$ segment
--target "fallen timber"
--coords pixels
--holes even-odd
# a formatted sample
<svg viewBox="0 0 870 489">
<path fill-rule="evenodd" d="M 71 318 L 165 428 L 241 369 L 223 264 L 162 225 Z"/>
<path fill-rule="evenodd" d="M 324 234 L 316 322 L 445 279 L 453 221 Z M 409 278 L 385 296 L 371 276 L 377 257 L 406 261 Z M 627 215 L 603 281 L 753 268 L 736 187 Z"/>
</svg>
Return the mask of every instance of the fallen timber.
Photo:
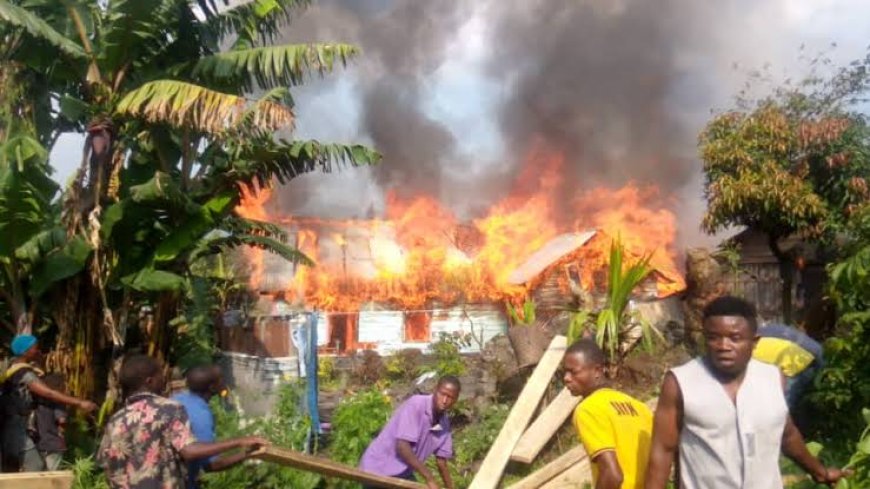
<svg viewBox="0 0 870 489">
<path fill-rule="evenodd" d="M 254 453 L 254 457 L 266 461 L 328 476 L 359 482 L 363 484 L 377 486 L 386 489 L 428 489 L 422 484 L 402 479 L 377 475 L 326 459 L 286 449 L 275 447 L 265 447 Z"/>
</svg>

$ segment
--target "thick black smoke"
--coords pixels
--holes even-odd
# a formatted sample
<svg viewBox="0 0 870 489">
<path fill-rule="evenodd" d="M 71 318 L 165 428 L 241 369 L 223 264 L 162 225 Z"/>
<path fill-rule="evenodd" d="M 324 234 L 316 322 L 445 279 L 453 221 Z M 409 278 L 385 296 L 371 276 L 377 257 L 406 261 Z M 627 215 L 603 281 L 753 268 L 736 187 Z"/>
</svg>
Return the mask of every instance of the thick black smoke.
<svg viewBox="0 0 870 489">
<path fill-rule="evenodd" d="M 522 173 L 527 155 L 537 143 L 565 155 L 561 201 L 567 202 L 584 189 L 600 185 L 619 187 L 630 181 L 659 186 L 663 199 L 680 217 L 683 242 L 695 240 L 702 206 L 696 139 L 710 108 L 734 92 L 735 80 L 723 80 L 733 62 L 759 63 L 778 53 L 767 44 L 791 45 L 794 41 L 774 31 L 770 20 L 786 7 L 780 0 L 737 0 L 726 2 L 699 2 L 695 0 L 321 0 L 305 12 L 288 28 L 285 41 L 340 41 L 358 44 L 364 52 L 350 71 L 332 76 L 352 77 L 359 104 L 357 139 L 367 139 L 385 156 L 382 165 L 358 174 L 366 182 L 306 179 L 303 185 L 290 184 L 282 201 L 283 210 L 335 217 L 336 209 L 361 217 L 371 213 L 387 190 L 404 195 L 426 194 L 435 196 L 468 218 L 468 208 L 482 209 L 507 193 L 515 175 Z M 472 19 L 482 24 L 487 49 L 480 71 L 499 87 L 499 109 L 494 113 L 504 146 L 498 166 L 485 156 L 461 153 L 458 138 L 475 138 L 475 133 L 458 133 L 426 113 L 426 89 L 437 69 L 448 61 L 463 26 Z M 760 26 L 768 30 L 754 37 L 741 34 L 741 29 L 759 31 Z M 339 203 L 341 196 L 352 196 L 348 203 Z M 306 103 L 304 89 L 299 103 Z"/>
</svg>

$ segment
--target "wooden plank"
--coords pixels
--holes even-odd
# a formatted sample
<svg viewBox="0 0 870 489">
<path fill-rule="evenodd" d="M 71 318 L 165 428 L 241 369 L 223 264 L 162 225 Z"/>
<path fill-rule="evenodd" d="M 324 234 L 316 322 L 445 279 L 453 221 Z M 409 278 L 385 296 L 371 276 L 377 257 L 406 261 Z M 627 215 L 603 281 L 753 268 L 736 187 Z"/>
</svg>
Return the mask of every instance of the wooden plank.
<svg viewBox="0 0 870 489">
<path fill-rule="evenodd" d="M 565 336 L 555 336 L 551 342 L 520 394 L 512 408 L 503 426 L 468 489 L 495 489 L 500 482 L 503 472 L 516 445 L 529 423 L 554 374 L 561 363 L 565 353 L 567 340 Z"/>
<path fill-rule="evenodd" d="M 517 461 L 528 464 L 533 462 L 546 444 L 571 415 L 582 398 L 581 396 L 573 396 L 567 388 L 563 389 L 553 401 L 538 417 L 524 433 L 517 443 L 511 456 L 511 460 Z"/>
<path fill-rule="evenodd" d="M 542 489 L 575 489 L 583 487 L 587 483 L 592 483 L 592 473 L 591 462 L 587 456 L 576 464 L 572 466 L 545 484 L 539 487 Z"/>
<path fill-rule="evenodd" d="M 71 489 L 74 478 L 72 471 L 54 471 L 52 472 L 9 473 L 0 474 L 0 489 Z"/>
<path fill-rule="evenodd" d="M 253 455 L 262 460 L 280 464 L 306 471 L 314 472 L 331 477 L 335 477 L 358 482 L 368 485 L 372 485 L 389 489 L 426 489 L 425 485 L 419 483 L 397 478 L 381 476 L 367 472 L 330 460 L 286 449 L 274 447 L 265 447 Z"/>
<path fill-rule="evenodd" d="M 537 489 L 564 472 L 571 467 L 579 463 L 584 459 L 588 458 L 585 450 L 582 445 L 577 445 L 566 452 L 543 467 L 532 473 L 516 483 L 511 485 L 509 489 Z"/>
</svg>

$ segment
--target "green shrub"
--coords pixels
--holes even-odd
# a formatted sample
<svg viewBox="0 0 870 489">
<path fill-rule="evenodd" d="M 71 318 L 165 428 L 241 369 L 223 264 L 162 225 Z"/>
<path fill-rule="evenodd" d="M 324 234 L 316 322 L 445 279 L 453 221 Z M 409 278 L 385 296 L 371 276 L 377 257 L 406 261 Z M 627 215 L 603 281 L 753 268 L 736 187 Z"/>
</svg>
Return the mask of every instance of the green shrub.
<svg viewBox="0 0 870 489">
<path fill-rule="evenodd" d="M 222 439 L 240 436 L 257 435 L 264 436 L 276 446 L 300 451 L 304 449 L 310 426 L 310 418 L 300 410 L 303 389 L 301 385 L 296 383 L 289 383 L 280 387 L 278 398 L 272 416 L 251 420 L 243 419 L 237 411 L 227 411 L 215 400 L 212 404 L 212 409 L 215 415 L 217 438 Z M 318 474 L 296 470 L 271 463 L 245 463 L 223 472 L 205 474 L 203 480 L 205 489 L 315 489 L 323 480 Z"/>
<path fill-rule="evenodd" d="M 476 421 L 453 433 L 454 459 L 450 462 L 451 473 L 455 486 L 461 488 L 469 485 L 475 474 L 475 463 L 483 459 L 491 447 L 493 442 L 502 428 L 510 410 L 509 406 L 505 404 L 497 404 L 488 407 L 484 410 Z"/>
<path fill-rule="evenodd" d="M 332 431 L 329 454 L 333 460 L 352 466 L 356 466 L 368 444 L 372 441 L 389 419 L 393 408 L 389 398 L 375 389 L 370 389 L 359 392 L 342 400 L 337 407 L 332 418 Z M 351 488 L 360 487 L 356 483 L 334 480 L 329 486 L 337 488 Z"/>
<path fill-rule="evenodd" d="M 439 340 L 432 345 L 432 350 L 436 360 L 435 369 L 439 377 L 447 375 L 462 376 L 466 371 L 466 367 L 465 362 L 460 352 L 461 349 L 470 345 L 471 341 L 470 335 L 454 334 L 449 334 L 443 332 L 439 334 Z"/>
<path fill-rule="evenodd" d="M 72 489 L 109 489 L 108 482 L 103 471 L 97 465 L 93 457 L 85 457 L 76 459 L 71 465 L 71 469 L 74 475 Z"/>
<path fill-rule="evenodd" d="M 864 245 L 842 261 L 830 267 L 829 272 L 831 282 L 830 295 L 836 303 L 839 316 L 837 335 L 825 343 L 825 355 L 826 365 L 816 377 L 813 390 L 808 397 L 808 406 L 812 437 L 833 445 L 847 440 L 864 425 L 861 414 L 863 408 L 870 405 L 870 333 L 870 245 Z M 870 242 L 870 234 L 862 242 Z"/>
<path fill-rule="evenodd" d="M 386 360 L 385 367 L 387 375 L 390 380 L 409 382 L 415 379 L 419 374 L 422 357 L 422 352 L 417 349 L 404 349 L 397 352 Z"/>
</svg>

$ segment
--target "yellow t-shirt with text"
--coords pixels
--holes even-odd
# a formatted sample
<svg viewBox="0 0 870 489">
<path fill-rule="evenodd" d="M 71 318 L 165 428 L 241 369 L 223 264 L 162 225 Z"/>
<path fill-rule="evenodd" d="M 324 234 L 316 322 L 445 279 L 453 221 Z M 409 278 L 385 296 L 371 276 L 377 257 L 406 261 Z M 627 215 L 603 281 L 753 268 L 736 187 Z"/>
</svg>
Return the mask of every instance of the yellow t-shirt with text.
<svg viewBox="0 0 870 489">
<path fill-rule="evenodd" d="M 614 451 L 623 474 L 622 489 L 642 489 L 650 451 L 653 418 L 650 410 L 645 404 L 622 392 L 607 388 L 603 388 L 595 391 L 581 402 L 574 411 L 573 422 L 581 441 L 591 460 L 604 451 Z M 593 480 L 598 480 L 598 464 L 592 463 Z"/>
</svg>

